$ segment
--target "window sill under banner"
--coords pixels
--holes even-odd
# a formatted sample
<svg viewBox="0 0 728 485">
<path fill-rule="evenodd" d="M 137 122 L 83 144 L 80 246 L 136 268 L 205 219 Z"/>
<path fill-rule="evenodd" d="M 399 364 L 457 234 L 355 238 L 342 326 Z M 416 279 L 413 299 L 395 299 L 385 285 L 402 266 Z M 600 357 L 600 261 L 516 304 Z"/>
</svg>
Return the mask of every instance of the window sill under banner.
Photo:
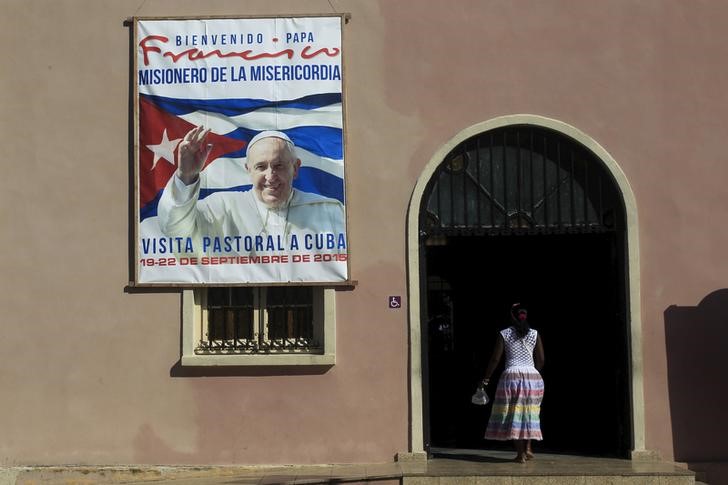
<svg viewBox="0 0 728 485">
<path fill-rule="evenodd" d="M 181 360 L 181 366 L 307 366 L 322 365 L 331 366 L 335 364 L 335 354 L 298 354 L 293 353 L 289 354 L 260 354 L 252 355 L 248 354 L 244 355 L 237 354 L 221 355 L 182 355 Z"/>
</svg>

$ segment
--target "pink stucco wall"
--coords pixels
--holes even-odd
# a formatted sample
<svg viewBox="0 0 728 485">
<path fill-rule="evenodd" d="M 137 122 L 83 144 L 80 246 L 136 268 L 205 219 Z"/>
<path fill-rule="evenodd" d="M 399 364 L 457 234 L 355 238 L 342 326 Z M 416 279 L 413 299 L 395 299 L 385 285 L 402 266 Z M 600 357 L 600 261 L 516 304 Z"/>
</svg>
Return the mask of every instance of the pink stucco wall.
<svg viewBox="0 0 728 485">
<path fill-rule="evenodd" d="M 674 456 L 664 313 L 671 305 L 693 306 L 726 284 L 728 232 L 719 219 L 728 197 L 722 186 L 728 172 L 725 153 L 726 77 L 728 3 L 714 1 L 578 2 L 558 1 L 423 2 L 405 1 L 184 1 L 12 0 L 4 2 L 0 31 L 6 51 L 0 82 L 1 138 L 3 147 L 1 269 L 3 279 L 0 387 L 0 464 L 118 463 L 316 463 L 389 461 L 408 446 L 408 324 L 405 311 L 386 308 L 387 295 L 407 295 L 405 225 L 410 196 L 424 165 L 441 145 L 465 127 L 502 115 L 521 113 L 542 115 L 568 123 L 596 139 L 622 167 L 636 196 L 640 220 L 647 447 Z M 178 366 L 180 343 L 180 295 L 175 292 L 128 293 L 129 189 L 129 33 L 122 21 L 129 16 L 330 13 L 334 10 L 353 15 L 345 30 L 349 234 L 355 290 L 337 293 L 337 364 L 327 371 L 181 371 Z"/>
</svg>

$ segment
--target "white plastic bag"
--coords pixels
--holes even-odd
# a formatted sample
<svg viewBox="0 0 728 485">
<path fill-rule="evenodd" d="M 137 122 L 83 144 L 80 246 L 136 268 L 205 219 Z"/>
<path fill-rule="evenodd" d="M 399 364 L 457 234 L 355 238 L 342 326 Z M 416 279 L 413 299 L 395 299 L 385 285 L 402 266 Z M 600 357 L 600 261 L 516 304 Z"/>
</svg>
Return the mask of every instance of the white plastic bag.
<svg viewBox="0 0 728 485">
<path fill-rule="evenodd" d="M 489 398 L 485 390 L 484 386 L 479 385 L 476 391 L 471 398 L 471 402 L 476 405 L 485 405 L 489 402 Z"/>
</svg>

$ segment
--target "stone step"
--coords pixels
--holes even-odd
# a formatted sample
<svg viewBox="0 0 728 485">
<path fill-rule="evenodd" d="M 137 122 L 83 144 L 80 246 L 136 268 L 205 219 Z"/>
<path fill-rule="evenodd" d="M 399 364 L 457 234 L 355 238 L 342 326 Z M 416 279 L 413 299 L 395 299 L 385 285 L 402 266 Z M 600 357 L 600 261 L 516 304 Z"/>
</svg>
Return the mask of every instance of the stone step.
<svg viewBox="0 0 728 485">
<path fill-rule="evenodd" d="M 675 463 L 660 461 L 636 461 L 623 459 L 550 454 L 538 454 L 535 459 L 523 464 L 513 462 L 514 452 L 477 450 L 455 450 L 450 449 L 436 451 L 430 459 L 419 464 L 402 464 L 402 485 L 589 485 L 695 485 L 695 473 Z"/>
<path fill-rule="evenodd" d="M 469 476 L 411 477 L 405 476 L 402 480 L 402 485 L 692 485 L 697 484 L 693 477 L 683 476 L 649 475 L 629 476 L 603 475 L 605 476 L 591 475 L 576 476 L 570 475 L 545 475 L 539 476 L 533 475 L 531 476 Z"/>
<path fill-rule="evenodd" d="M 37 466 L 0 468 L 0 485 L 57 484 L 104 484 L 108 485 L 138 483 L 185 485 L 272 484 L 283 485 L 348 484 L 396 485 L 657 485 L 692 485 L 696 483 L 694 473 L 683 466 L 665 462 L 651 462 L 577 456 L 538 454 L 535 459 L 523 464 L 513 463 L 513 453 L 472 450 L 450 451 L 428 458 L 424 453 L 395 462 L 366 464 L 240 466 Z"/>
</svg>

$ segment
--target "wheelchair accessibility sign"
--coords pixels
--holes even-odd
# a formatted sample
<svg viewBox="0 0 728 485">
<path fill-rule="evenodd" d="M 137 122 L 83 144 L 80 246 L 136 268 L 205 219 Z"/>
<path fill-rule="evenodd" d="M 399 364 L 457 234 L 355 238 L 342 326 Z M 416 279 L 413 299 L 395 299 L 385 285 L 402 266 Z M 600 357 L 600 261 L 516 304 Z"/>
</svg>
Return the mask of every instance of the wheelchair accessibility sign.
<svg viewBox="0 0 728 485">
<path fill-rule="evenodd" d="M 388 299 L 388 304 L 390 309 L 396 309 L 401 308 L 402 305 L 401 296 L 389 296 Z"/>
</svg>

